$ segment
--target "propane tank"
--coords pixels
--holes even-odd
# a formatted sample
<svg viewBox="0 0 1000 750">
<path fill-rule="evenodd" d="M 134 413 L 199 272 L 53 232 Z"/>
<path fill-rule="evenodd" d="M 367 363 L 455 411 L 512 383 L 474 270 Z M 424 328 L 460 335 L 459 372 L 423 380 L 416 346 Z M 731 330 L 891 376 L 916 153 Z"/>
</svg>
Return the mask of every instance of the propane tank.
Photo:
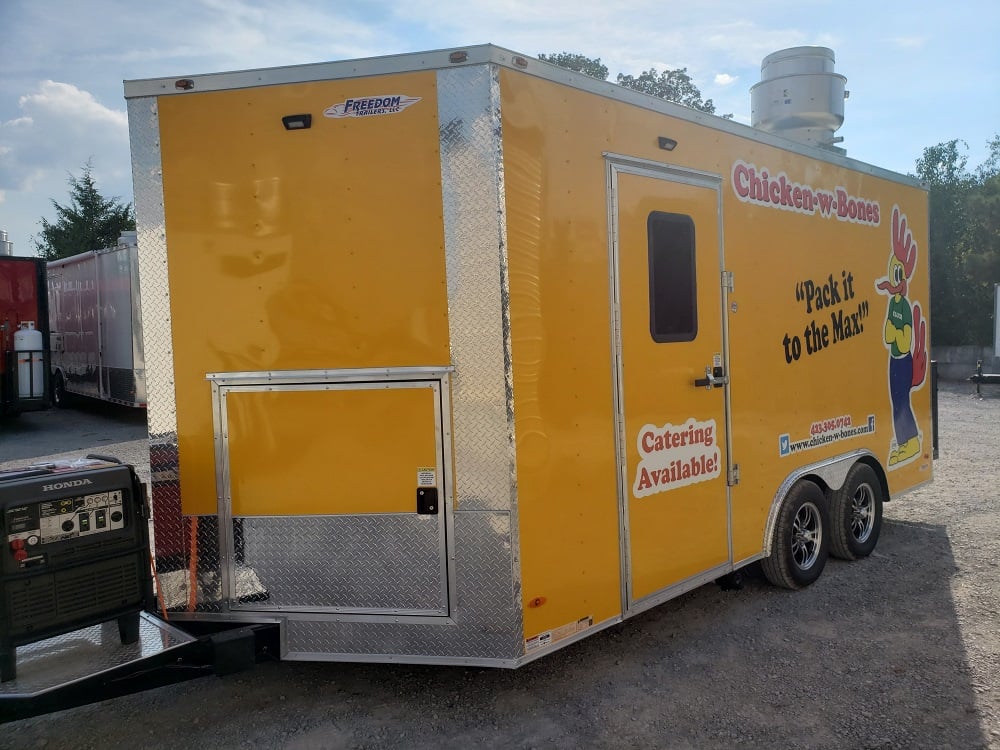
<svg viewBox="0 0 1000 750">
<path fill-rule="evenodd" d="M 14 349 L 17 362 L 18 398 L 41 398 L 44 394 L 43 338 L 41 331 L 35 329 L 35 321 L 26 321 L 21 323 L 14 336 Z"/>
</svg>

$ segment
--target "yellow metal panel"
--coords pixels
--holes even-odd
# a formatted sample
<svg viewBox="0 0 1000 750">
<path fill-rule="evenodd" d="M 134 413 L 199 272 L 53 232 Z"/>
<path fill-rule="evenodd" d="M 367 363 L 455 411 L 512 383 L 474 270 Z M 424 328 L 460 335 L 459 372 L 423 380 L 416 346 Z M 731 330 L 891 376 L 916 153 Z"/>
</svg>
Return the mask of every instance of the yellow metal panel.
<svg viewBox="0 0 1000 750">
<path fill-rule="evenodd" d="M 295 84 L 164 97 L 158 101 L 160 123 L 183 509 L 193 513 L 214 513 L 213 443 L 209 388 L 204 375 L 210 372 L 442 365 L 449 364 L 447 308 L 435 76 L 432 72 Z M 402 95 L 419 100 L 397 113 L 332 119 L 323 112 L 354 97 Z M 288 131 L 282 125 L 283 115 L 311 113 L 311 129 Z"/>
<path fill-rule="evenodd" d="M 601 150 L 583 139 L 563 139 L 564 132 L 579 116 L 590 116 L 547 99 L 549 85 L 502 70 L 504 183 L 507 214 L 514 407 L 517 460 L 518 518 L 525 636 L 558 630 L 589 616 L 597 623 L 621 614 L 620 557 L 615 461 L 605 185 Z M 590 134 L 598 136 L 600 124 Z"/>
<path fill-rule="evenodd" d="M 429 386 L 358 389 L 251 391 L 232 390 L 227 396 L 230 469 L 233 516 L 380 513 L 415 513 L 419 470 L 431 467 L 440 483 L 436 430 L 435 391 Z"/>
<path fill-rule="evenodd" d="M 931 440 L 929 373 L 910 395 L 921 437 L 918 455 L 898 466 L 889 464 L 894 436 L 893 408 L 889 390 L 889 352 L 882 338 L 889 299 L 876 286 L 886 276 L 892 249 L 892 210 L 899 205 L 906 214 L 921 257 L 909 281 L 909 299 L 928 313 L 927 195 L 922 191 L 760 146 L 749 156 L 733 151 L 733 159 L 754 164 L 758 178 L 765 169 L 779 182 L 778 201 L 782 200 L 779 175 L 787 182 L 833 195 L 828 214 L 791 211 L 773 202 L 742 202 L 732 183 L 726 193 L 727 263 L 736 276 L 730 316 L 734 457 L 743 468 L 740 485 L 733 489 L 733 542 L 736 561 L 759 553 L 764 542 L 763 529 L 776 491 L 787 476 L 800 467 L 855 450 L 869 449 L 887 470 L 891 494 L 931 479 Z M 837 200 L 846 205 L 851 202 L 874 208 L 864 222 L 837 218 Z M 929 345 L 929 329 L 923 340 Z"/>
</svg>

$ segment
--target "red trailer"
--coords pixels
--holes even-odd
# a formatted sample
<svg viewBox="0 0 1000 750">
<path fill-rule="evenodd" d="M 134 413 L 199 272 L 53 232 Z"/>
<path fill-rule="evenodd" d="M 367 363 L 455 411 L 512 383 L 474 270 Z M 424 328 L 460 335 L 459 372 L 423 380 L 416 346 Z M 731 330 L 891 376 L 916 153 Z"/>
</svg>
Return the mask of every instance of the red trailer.
<svg viewBox="0 0 1000 750">
<path fill-rule="evenodd" d="M 49 333 L 45 262 L 41 259 L 7 256 L 0 256 L 0 416 L 49 407 Z"/>
</svg>

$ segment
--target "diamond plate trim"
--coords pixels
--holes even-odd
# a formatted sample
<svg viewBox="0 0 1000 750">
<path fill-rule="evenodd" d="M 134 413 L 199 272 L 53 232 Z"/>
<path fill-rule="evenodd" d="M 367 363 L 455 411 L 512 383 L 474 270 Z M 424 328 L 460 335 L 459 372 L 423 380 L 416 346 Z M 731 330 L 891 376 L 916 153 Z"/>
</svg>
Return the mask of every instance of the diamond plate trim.
<svg viewBox="0 0 1000 750">
<path fill-rule="evenodd" d="M 149 425 L 153 528 L 152 543 L 157 571 L 159 593 L 167 608 L 213 612 L 221 609 L 219 536 L 216 517 L 191 518 L 182 515 L 181 506 L 171 321 L 158 113 L 156 97 L 128 100 L 128 111 L 137 233 L 143 348 L 146 370 L 147 420 Z M 190 573 L 193 562 L 197 569 L 193 578 Z"/>
<path fill-rule="evenodd" d="M 260 610 L 294 607 L 335 609 L 348 611 L 362 609 L 390 612 L 416 611 L 447 614 L 447 604 L 443 590 L 441 555 L 437 517 L 401 516 L 387 514 L 363 516 L 245 517 L 234 519 L 236 557 L 255 573 L 260 585 L 267 593 L 266 599 L 232 607 Z"/>
<path fill-rule="evenodd" d="M 512 552 L 510 516 L 506 513 L 466 511 L 455 513 L 455 547 L 458 590 L 457 600 L 451 619 L 422 623 L 373 622 L 359 619 L 324 620 L 291 614 L 285 623 L 286 657 L 313 660 L 336 660 L 351 656 L 379 658 L 398 657 L 442 663 L 455 663 L 464 660 L 513 660 L 523 655 L 522 628 L 518 596 L 512 584 Z"/>
<path fill-rule="evenodd" d="M 170 295 L 167 272 L 167 255 L 158 113 L 156 99 L 151 97 L 128 101 L 128 111 L 138 246 L 140 297 L 142 301 L 142 326 L 148 397 L 147 416 L 151 438 L 176 433 L 176 414 L 173 384 L 173 357 L 171 333 Z"/>
<path fill-rule="evenodd" d="M 509 300 L 505 224 L 498 68 L 486 65 L 438 71 L 438 102 L 451 356 L 456 371 L 453 383 L 453 411 L 455 446 L 457 503 L 459 509 L 510 510 L 514 501 L 513 397 L 510 352 Z"/>
</svg>

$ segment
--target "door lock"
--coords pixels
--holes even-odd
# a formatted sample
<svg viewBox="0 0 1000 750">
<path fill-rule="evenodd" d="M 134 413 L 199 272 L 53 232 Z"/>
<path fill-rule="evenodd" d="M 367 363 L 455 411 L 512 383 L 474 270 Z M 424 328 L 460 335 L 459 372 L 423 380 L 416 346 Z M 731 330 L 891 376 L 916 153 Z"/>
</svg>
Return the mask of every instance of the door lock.
<svg viewBox="0 0 1000 750">
<path fill-rule="evenodd" d="M 419 487 L 417 490 L 417 513 L 421 515 L 438 515 L 438 492 L 437 488 L 429 487 Z"/>
<path fill-rule="evenodd" d="M 705 378 L 696 379 L 693 384 L 697 387 L 704 387 L 709 390 L 715 387 L 720 387 L 728 384 L 729 380 L 728 376 L 724 375 L 722 367 L 705 367 Z"/>
</svg>

